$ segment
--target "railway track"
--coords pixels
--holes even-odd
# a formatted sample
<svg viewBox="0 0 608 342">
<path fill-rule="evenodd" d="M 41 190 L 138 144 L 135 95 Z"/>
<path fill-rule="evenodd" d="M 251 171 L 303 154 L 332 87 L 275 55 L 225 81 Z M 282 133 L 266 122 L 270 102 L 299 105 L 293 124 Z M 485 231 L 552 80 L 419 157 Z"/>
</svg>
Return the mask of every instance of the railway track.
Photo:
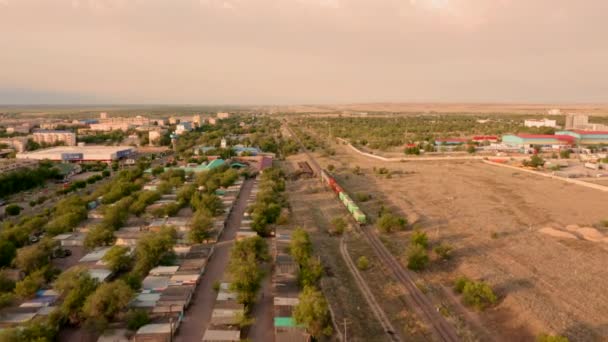
<svg viewBox="0 0 608 342">
<path fill-rule="evenodd" d="M 399 342 L 402 340 L 395 334 L 395 330 L 381 307 L 377 302 L 373 294 L 360 274 L 348 252 L 344 237 L 340 241 L 340 252 L 348 268 L 353 275 L 358 286 L 376 318 L 390 341 Z"/>
<path fill-rule="evenodd" d="M 398 282 L 402 284 L 408 293 L 406 303 L 416 311 L 419 316 L 425 321 L 437 341 L 455 342 L 460 340 L 455 330 L 438 311 L 433 304 L 418 288 L 415 284 L 413 277 L 402 266 L 387 249 L 373 232 L 364 226 L 358 227 L 368 241 L 377 256 Z M 290 132 L 300 145 L 315 170 L 320 174 L 321 168 L 314 158 L 302 143 L 299 138 L 286 123 L 286 128 Z"/>
</svg>

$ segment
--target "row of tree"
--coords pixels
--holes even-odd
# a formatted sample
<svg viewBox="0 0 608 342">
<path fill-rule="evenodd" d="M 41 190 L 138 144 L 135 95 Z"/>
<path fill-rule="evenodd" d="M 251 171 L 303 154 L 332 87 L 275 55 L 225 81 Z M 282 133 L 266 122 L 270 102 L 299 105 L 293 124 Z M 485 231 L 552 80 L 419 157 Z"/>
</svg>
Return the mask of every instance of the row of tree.
<svg viewBox="0 0 608 342">
<path fill-rule="evenodd" d="M 280 216 L 283 208 L 289 206 L 284 195 L 285 187 L 285 176 L 282 170 L 278 168 L 265 169 L 260 178 L 259 185 L 259 191 L 256 197 L 255 203 L 251 206 L 248 209 L 253 221 L 251 226 L 253 230 L 257 232 L 259 236 L 266 237 L 271 235 L 271 225 L 276 223 Z"/>
<path fill-rule="evenodd" d="M 299 267 L 298 278 L 302 290 L 299 296 L 299 303 L 295 308 L 293 313 L 296 323 L 304 325 L 309 333 L 317 339 L 323 335 L 330 336 L 333 331 L 331 323 L 331 317 L 326 299 L 318 288 L 318 285 L 323 273 L 323 269 L 319 260 L 313 256 L 313 249 L 311 240 L 307 232 L 301 228 L 297 228 L 292 234 L 289 249 L 290 254 Z"/>
</svg>

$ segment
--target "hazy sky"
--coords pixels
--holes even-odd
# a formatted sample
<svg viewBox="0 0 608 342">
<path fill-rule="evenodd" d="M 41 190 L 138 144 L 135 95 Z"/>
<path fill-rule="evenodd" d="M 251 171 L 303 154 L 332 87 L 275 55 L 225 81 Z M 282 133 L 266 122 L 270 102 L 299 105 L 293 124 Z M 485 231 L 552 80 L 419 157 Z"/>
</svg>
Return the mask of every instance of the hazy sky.
<svg viewBox="0 0 608 342">
<path fill-rule="evenodd" d="M 0 0 L 0 103 L 159 103 L 192 104 L 260 104 L 435 101 L 492 102 L 608 102 L 608 0 Z"/>
</svg>

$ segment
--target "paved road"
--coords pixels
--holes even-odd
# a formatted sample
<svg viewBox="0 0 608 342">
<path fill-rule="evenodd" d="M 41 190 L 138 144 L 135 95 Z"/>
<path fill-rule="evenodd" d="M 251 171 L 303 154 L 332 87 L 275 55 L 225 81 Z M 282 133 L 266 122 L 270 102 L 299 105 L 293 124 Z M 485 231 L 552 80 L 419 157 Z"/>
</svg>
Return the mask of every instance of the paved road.
<svg viewBox="0 0 608 342">
<path fill-rule="evenodd" d="M 262 283 L 262 288 L 257 301 L 252 310 L 252 316 L 255 320 L 251 328 L 247 337 L 254 342 L 272 342 L 275 340 L 274 331 L 273 308 L 274 310 L 274 296 L 272 282 L 272 275 L 270 267 L 266 267 L 266 276 Z"/>
<path fill-rule="evenodd" d="M 174 339 L 175 342 L 184 342 L 201 341 L 205 330 L 206 330 L 210 320 L 216 293 L 213 289 L 213 285 L 215 281 L 220 281 L 228 263 L 230 250 L 232 246 L 231 242 L 234 238 L 239 227 L 247 206 L 247 199 L 252 189 L 254 180 L 246 180 L 241 191 L 234 208 L 228 219 L 227 226 L 217 245 L 216 243 L 214 254 L 208 265 L 199 285 L 197 288 L 191 305 L 186 312 L 185 317 Z"/>
</svg>

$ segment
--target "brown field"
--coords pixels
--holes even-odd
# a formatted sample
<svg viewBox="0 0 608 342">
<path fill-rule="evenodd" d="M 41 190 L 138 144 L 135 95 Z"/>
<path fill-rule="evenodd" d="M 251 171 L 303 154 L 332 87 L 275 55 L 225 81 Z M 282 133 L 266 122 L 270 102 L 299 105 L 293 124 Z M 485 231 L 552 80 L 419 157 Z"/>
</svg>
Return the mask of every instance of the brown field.
<svg viewBox="0 0 608 342">
<path fill-rule="evenodd" d="M 520 114 L 546 114 L 548 110 L 555 108 L 559 108 L 562 113 L 575 112 L 583 112 L 592 115 L 608 115 L 608 104 L 519 104 L 497 103 L 362 103 L 360 104 L 313 105 L 286 106 L 272 108 L 276 111 L 299 113 L 319 113 L 342 112 L 348 113 L 367 112 L 410 113 L 460 113 L 483 114 L 501 113 Z"/>
<path fill-rule="evenodd" d="M 477 321 L 493 336 L 502 341 L 531 340 L 541 332 L 565 334 L 572 341 L 604 341 L 608 335 L 608 296 L 604 289 L 608 276 L 605 270 L 608 263 L 608 243 L 561 239 L 539 233 L 539 229 L 549 226 L 561 228 L 571 224 L 592 225 L 608 217 L 608 194 L 598 191 L 558 181 L 475 162 L 450 162 L 385 163 L 357 155 L 342 147 L 336 146 L 337 155 L 320 159 L 321 165 L 335 164 L 339 180 L 350 194 L 361 191 L 372 194 L 373 200 L 359 204 L 368 215 L 374 216 L 382 204 L 406 216 L 414 226 L 427 232 L 432 243 L 448 242 L 455 247 L 454 259 L 447 263 L 433 263 L 430 270 L 422 273 L 420 277 L 432 287 L 443 289 L 429 294 L 437 303 L 451 296 L 449 288 L 454 278 L 463 274 L 472 278 L 487 280 L 501 297 L 498 305 L 482 313 L 468 312 L 469 320 Z M 394 253 L 399 254 L 405 251 L 410 232 L 402 232 L 384 240 Z M 372 167 L 386 167 L 395 172 L 390 179 L 375 175 Z M 365 175 L 355 176 L 351 170 L 358 164 Z"/>
</svg>

